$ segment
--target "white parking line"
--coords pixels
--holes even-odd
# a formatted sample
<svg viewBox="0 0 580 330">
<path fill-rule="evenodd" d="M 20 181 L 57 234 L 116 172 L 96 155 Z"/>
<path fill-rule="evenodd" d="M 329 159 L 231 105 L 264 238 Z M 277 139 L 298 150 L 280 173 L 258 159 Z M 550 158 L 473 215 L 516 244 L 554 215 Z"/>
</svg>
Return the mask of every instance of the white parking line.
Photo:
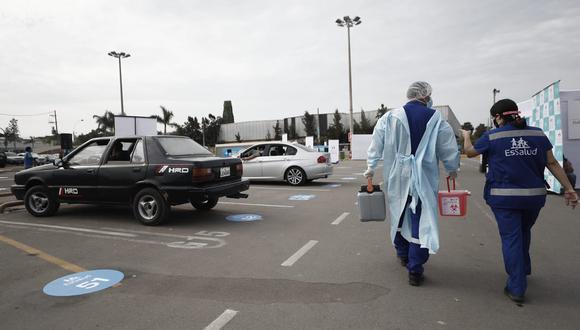
<svg viewBox="0 0 580 330">
<path fill-rule="evenodd" d="M 339 225 L 344 219 L 350 215 L 350 213 L 349 212 L 345 212 L 342 214 L 331 223 L 333 225 Z"/>
<path fill-rule="evenodd" d="M 475 200 L 473 200 L 474 203 L 486 217 L 493 225 L 496 225 L 496 222 L 493 216 L 484 208 L 482 204 Z"/>
<path fill-rule="evenodd" d="M 228 322 L 230 322 L 233 318 L 233 317 L 239 312 L 234 310 L 228 309 L 226 309 L 221 315 L 210 324 L 206 327 L 205 326 L 204 330 L 218 330 L 225 326 Z"/>
<path fill-rule="evenodd" d="M 0 192 L 1 191 L 7 190 L 7 188 L 0 188 Z"/>
<path fill-rule="evenodd" d="M 291 266 L 303 256 L 312 248 L 319 242 L 315 240 L 311 240 L 307 243 L 294 254 L 280 265 L 282 266 L 289 267 Z"/>
<path fill-rule="evenodd" d="M 279 188 L 271 187 L 259 186 L 255 186 L 251 185 L 250 188 L 253 189 L 273 190 L 278 190 L 297 191 L 297 190 L 304 191 L 312 191 L 323 192 L 327 192 L 332 191 L 329 189 L 325 189 L 305 188 L 298 188 L 300 187 L 292 188 Z"/>
<path fill-rule="evenodd" d="M 64 226 L 48 225 L 43 224 L 27 223 L 7 221 L 0 221 L 1 224 L 15 225 L 24 226 L 43 228 L 57 229 L 88 233 L 107 235 L 113 236 L 128 237 L 132 238 L 137 237 L 137 235 L 126 233 L 115 232 L 109 231 L 96 230 L 83 228 L 69 227 Z"/>
<path fill-rule="evenodd" d="M 294 206 L 288 205 L 282 205 L 262 204 L 246 203 L 226 202 L 219 202 L 218 204 L 232 205 L 251 206 L 267 207 L 280 208 L 294 208 Z"/>
</svg>

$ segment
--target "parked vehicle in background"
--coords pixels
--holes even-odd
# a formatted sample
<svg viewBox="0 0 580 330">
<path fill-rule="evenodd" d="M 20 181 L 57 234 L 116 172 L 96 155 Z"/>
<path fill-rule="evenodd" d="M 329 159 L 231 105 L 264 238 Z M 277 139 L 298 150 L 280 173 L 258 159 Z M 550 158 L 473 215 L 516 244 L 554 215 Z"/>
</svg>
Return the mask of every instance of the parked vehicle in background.
<svg viewBox="0 0 580 330">
<path fill-rule="evenodd" d="M 36 153 L 32 152 L 31 154 L 33 158 L 33 166 L 37 166 L 47 164 L 48 162 L 48 160 L 46 156 L 44 155 L 40 155 Z M 17 154 L 18 157 L 22 157 L 22 159 L 24 159 L 25 153 L 21 153 Z"/>
<path fill-rule="evenodd" d="M 5 167 L 7 163 L 6 160 L 7 162 L 7 157 L 5 152 L 4 151 L 0 151 L 0 168 L 4 168 Z"/>
<path fill-rule="evenodd" d="M 257 144 L 246 149 L 237 156 L 242 159 L 244 168 L 244 178 L 254 181 L 284 181 L 291 185 L 301 185 L 309 181 L 322 178 L 326 178 L 334 172 L 330 160 L 330 154 L 316 151 L 297 143 L 269 142 Z"/>
<path fill-rule="evenodd" d="M 24 201 L 25 206 L 30 214 L 40 217 L 51 216 L 56 213 L 61 203 L 108 204 L 124 204 L 132 206 L 134 217 L 145 225 L 159 225 L 167 219 L 170 211 L 170 206 L 189 203 L 195 208 L 201 210 L 209 210 L 216 206 L 220 197 L 239 198 L 247 198 L 241 192 L 249 189 L 249 181 L 242 179 L 243 170 L 242 163 L 238 158 L 218 158 L 190 138 L 175 136 L 143 136 L 141 137 L 109 137 L 92 139 L 53 164 L 35 167 L 18 172 L 15 176 L 15 185 L 10 189 L 16 198 Z"/>
<path fill-rule="evenodd" d="M 7 164 L 16 165 L 22 165 L 24 162 L 24 154 L 17 154 L 13 152 L 6 152 L 6 154 Z"/>
</svg>

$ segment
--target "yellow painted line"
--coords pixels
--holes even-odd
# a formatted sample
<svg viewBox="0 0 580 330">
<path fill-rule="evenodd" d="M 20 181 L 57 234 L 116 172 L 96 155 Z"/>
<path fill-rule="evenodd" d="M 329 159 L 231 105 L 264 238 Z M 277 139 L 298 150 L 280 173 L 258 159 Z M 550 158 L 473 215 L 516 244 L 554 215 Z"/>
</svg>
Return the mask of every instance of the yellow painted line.
<svg viewBox="0 0 580 330">
<path fill-rule="evenodd" d="M 74 273 L 83 272 L 87 270 L 79 266 L 66 261 L 51 255 L 47 253 L 32 247 L 9 238 L 2 235 L 0 235 L 0 241 L 12 246 L 25 252 L 31 255 L 33 255 L 58 266 L 62 268 L 70 271 Z"/>
</svg>

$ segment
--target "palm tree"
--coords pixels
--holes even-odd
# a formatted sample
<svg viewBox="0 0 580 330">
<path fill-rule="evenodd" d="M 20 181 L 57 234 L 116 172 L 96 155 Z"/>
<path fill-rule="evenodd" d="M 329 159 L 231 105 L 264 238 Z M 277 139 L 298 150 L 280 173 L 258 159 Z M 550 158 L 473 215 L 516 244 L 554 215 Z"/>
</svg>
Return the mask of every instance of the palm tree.
<svg viewBox="0 0 580 330">
<path fill-rule="evenodd" d="M 104 133 L 109 133 L 113 131 L 114 127 L 114 119 L 115 115 L 110 111 L 106 110 L 103 116 L 93 115 L 93 117 L 96 121 L 98 125 L 97 131 L 98 130 Z"/>
<path fill-rule="evenodd" d="M 169 125 L 177 128 L 178 124 L 171 122 L 174 116 L 173 112 L 169 110 L 167 110 L 164 106 L 160 106 L 160 107 L 162 111 L 162 116 L 155 116 L 158 122 L 163 124 L 164 126 L 164 134 L 168 134 L 166 129 L 168 124 Z"/>
</svg>

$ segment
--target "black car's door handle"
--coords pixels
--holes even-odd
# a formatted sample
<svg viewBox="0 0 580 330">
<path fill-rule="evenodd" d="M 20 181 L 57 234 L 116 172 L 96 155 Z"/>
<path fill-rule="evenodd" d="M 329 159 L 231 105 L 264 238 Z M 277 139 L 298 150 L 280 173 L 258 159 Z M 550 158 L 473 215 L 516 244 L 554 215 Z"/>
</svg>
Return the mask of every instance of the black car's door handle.
<svg viewBox="0 0 580 330">
<path fill-rule="evenodd" d="M 87 173 L 92 174 L 96 173 L 95 172 L 95 170 L 93 169 L 87 169 Z"/>
<path fill-rule="evenodd" d="M 135 172 L 141 172 L 141 168 L 135 167 L 137 168 L 132 168 L 132 171 Z"/>
</svg>

